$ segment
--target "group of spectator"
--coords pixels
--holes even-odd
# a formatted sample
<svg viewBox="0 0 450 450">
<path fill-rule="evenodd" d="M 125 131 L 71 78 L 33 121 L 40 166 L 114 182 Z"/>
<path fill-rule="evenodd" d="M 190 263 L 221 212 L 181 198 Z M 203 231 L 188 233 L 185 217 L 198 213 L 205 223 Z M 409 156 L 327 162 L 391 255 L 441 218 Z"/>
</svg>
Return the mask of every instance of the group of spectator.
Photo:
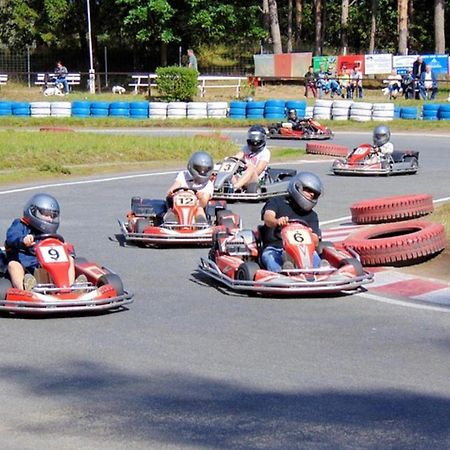
<svg viewBox="0 0 450 450">
<path fill-rule="evenodd" d="M 355 65 L 351 71 L 345 66 L 342 67 L 342 72 L 339 77 L 333 76 L 332 73 L 324 68 L 324 64 L 320 64 L 319 72 L 314 72 L 313 66 L 310 66 L 304 77 L 305 79 L 305 90 L 304 94 L 307 98 L 310 91 L 314 98 L 321 98 L 325 95 L 329 94 L 331 98 L 338 96 L 349 99 L 358 98 L 363 98 L 362 74 L 359 66 Z M 422 56 L 418 56 L 417 60 L 413 63 L 413 67 L 408 69 L 402 77 L 395 68 L 384 82 L 388 85 L 383 89 L 383 93 L 392 99 L 402 95 L 407 99 L 413 99 L 434 100 L 436 96 L 438 88 L 436 75 L 432 70 L 430 66 L 425 63 Z"/>
<path fill-rule="evenodd" d="M 384 95 L 389 95 L 390 100 L 402 95 L 407 99 L 413 99 L 434 100 L 436 96 L 438 87 L 437 84 L 437 78 L 430 65 L 425 64 L 422 57 L 418 56 L 417 60 L 413 63 L 413 67 L 408 69 L 406 73 L 402 76 L 394 69 L 385 81 L 388 85 L 383 90 Z"/>
<path fill-rule="evenodd" d="M 356 98 L 363 98 L 362 78 L 362 74 L 359 66 L 354 66 L 352 71 L 344 66 L 342 70 L 342 75 L 338 78 L 333 76 L 332 73 L 324 68 L 324 64 L 320 64 L 319 71 L 314 73 L 313 65 L 309 67 L 308 71 L 305 75 L 305 97 L 308 97 L 309 90 L 314 97 L 322 98 L 325 95 L 330 94 L 330 97 L 338 96 L 349 99 Z"/>
</svg>

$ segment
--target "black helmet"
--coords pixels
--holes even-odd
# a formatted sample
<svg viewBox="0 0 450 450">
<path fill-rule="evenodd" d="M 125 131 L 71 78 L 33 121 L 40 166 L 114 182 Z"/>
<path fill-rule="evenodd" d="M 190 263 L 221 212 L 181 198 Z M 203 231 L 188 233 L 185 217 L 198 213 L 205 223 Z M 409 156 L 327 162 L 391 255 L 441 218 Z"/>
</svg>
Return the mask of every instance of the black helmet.
<svg viewBox="0 0 450 450">
<path fill-rule="evenodd" d="M 266 132 L 263 126 L 258 125 L 254 125 L 248 130 L 247 139 L 247 143 L 249 150 L 253 153 L 257 153 L 261 151 L 265 147 L 266 141 Z"/>
<path fill-rule="evenodd" d="M 198 151 L 192 154 L 188 162 L 187 168 L 195 183 L 200 184 L 206 183 L 210 178 L 214 167 L 214 163 L 212 158 L 207 152 L 203 151 Z"/>
<path fill-rule="evenodd" d="M 288 110 L 288 118 L 293 120 L 297 120 L 297 113 L 296 109 L 291 108 L 291 109 Z"/>
<path fill-rule="evenodd" d="M 383 145 L 389 142 L 391 133 L 389 127 L 385 125 L 379 125 L 373 129 L 373 144 L 378 147 Z"/>
<path fill-rule="evenodd" d="M 60 207 L 58 201 L 52 196 L 48 194 L 42 193 L 33 196 L 25 205 L 23 215 L 25 220 L 29 225 L 43 233 L 48 233 L 52 234 L 56 232 L 59 226 Z"/>
<path fill-rule="evenodd" d="M 318 176 L 310 172 L 301 172 L 294 176 L 289 183 L 287 190 L 291 197 L 297 205 L 305 211 L 311 211 L 317 203 L 318 199 L 322 192 L 322 183 Z M 313 193 L 313 198 L 311 199 L 304 194 L 305 189 Z"/>
</svg>

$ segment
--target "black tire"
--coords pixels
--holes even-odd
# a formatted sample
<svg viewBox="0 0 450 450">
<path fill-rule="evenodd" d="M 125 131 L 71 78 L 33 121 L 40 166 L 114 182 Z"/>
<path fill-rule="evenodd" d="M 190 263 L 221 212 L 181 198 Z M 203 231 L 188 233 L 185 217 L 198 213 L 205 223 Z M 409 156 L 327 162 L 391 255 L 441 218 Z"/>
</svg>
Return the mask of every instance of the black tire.
<svg viewBox="0 0 450 450">
<path fill-rule="evenodd" d="M 347 258 L 342 260 L 339 264 L 339 268 L 340 268 L 346 265 L 352 265 L 355 269 L 356 276 L 360 276 L 364 275 L 364 269 L 361 263 L 358 259 L 354 258 Z"/>
<path fill-rule="evenodd" d="M 97 286 L 99 287 L 110 284 L 115 290 L 118 296 L 122 295 L 125 293 L 122 281 L 118 275 L 113 273 L 109 273 L 104 275 L 103 275 L 99 278 L 97 282 Z"/>
<path fill-rule="evenodd" d="M 252 261 L 246 261 L 241 264 L 237 270 L 236 274 L 236 278 L 237 280 L 246 281 L 253 281 L 255 277 L 256 273 L 260 268 L 258 264 L 256 262 Z"/>
<path fill-rule="evenodd" d="M 411 167 L 411 173 L 414 173 L 414 175 L 417 171 L 419 166 L 417 158 L 414 157 L 410 159 Z"/>
<path fill-rule="evenodd" d="M 9 279 L 5 278 L 0 278 L 0 297 L 1 299 L 5 299 L 6 297 L 7 290 L 12 287 L 12 285 Z"/>
</svg>

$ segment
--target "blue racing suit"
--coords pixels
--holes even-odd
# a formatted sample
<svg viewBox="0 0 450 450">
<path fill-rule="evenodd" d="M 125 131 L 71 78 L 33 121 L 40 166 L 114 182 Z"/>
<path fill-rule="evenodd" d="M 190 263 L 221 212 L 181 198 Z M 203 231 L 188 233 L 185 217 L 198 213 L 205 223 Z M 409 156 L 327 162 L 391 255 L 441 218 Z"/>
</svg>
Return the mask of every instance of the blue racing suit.
<svg viewBox="0 0 450 450">
<path fill-rule="evenodd" d="M 15 219 L 7 230 L 5 245 L 6 254 L 8 262 L 11 261 L 18 261 L 24 268 L 26 272 L 34 273 L 34 269 L 38 267 L 38 261 L 36 256 L 32 250 L 32 247 L 28 248 L 23 243 L 23 239 L 30 234 L 35 236 L 41 234 L 39 231 L 31 227 L 22 221 L 22 219 Z"/>
</svg>

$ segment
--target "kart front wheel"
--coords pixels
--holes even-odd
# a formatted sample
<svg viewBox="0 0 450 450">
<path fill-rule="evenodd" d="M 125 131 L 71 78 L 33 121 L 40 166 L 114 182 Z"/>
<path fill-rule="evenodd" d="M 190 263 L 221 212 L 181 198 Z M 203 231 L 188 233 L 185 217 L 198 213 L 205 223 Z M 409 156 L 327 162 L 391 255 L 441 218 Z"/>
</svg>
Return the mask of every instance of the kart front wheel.
<svg viewBox="0 0 450 450">
<path fill-rule="evenodd" d="M 246 281 L 253 281 L 257 272 L 260 268 L 258 264 L 256 262 L 250 261 L 246 261 L 241 264 L 238 268 L 236 274 L 236 278 L 237 280 Z"/>
<path fill-rule="evenodd" d="M 110 284 L 115 290 L 117 295 L 119 296 L 124 294 L 125 293 L 122 281 L 118 275 L 113 273 L 103 274 L 97 281 L 97 286 L 99 287 Z"/>
</svg>

